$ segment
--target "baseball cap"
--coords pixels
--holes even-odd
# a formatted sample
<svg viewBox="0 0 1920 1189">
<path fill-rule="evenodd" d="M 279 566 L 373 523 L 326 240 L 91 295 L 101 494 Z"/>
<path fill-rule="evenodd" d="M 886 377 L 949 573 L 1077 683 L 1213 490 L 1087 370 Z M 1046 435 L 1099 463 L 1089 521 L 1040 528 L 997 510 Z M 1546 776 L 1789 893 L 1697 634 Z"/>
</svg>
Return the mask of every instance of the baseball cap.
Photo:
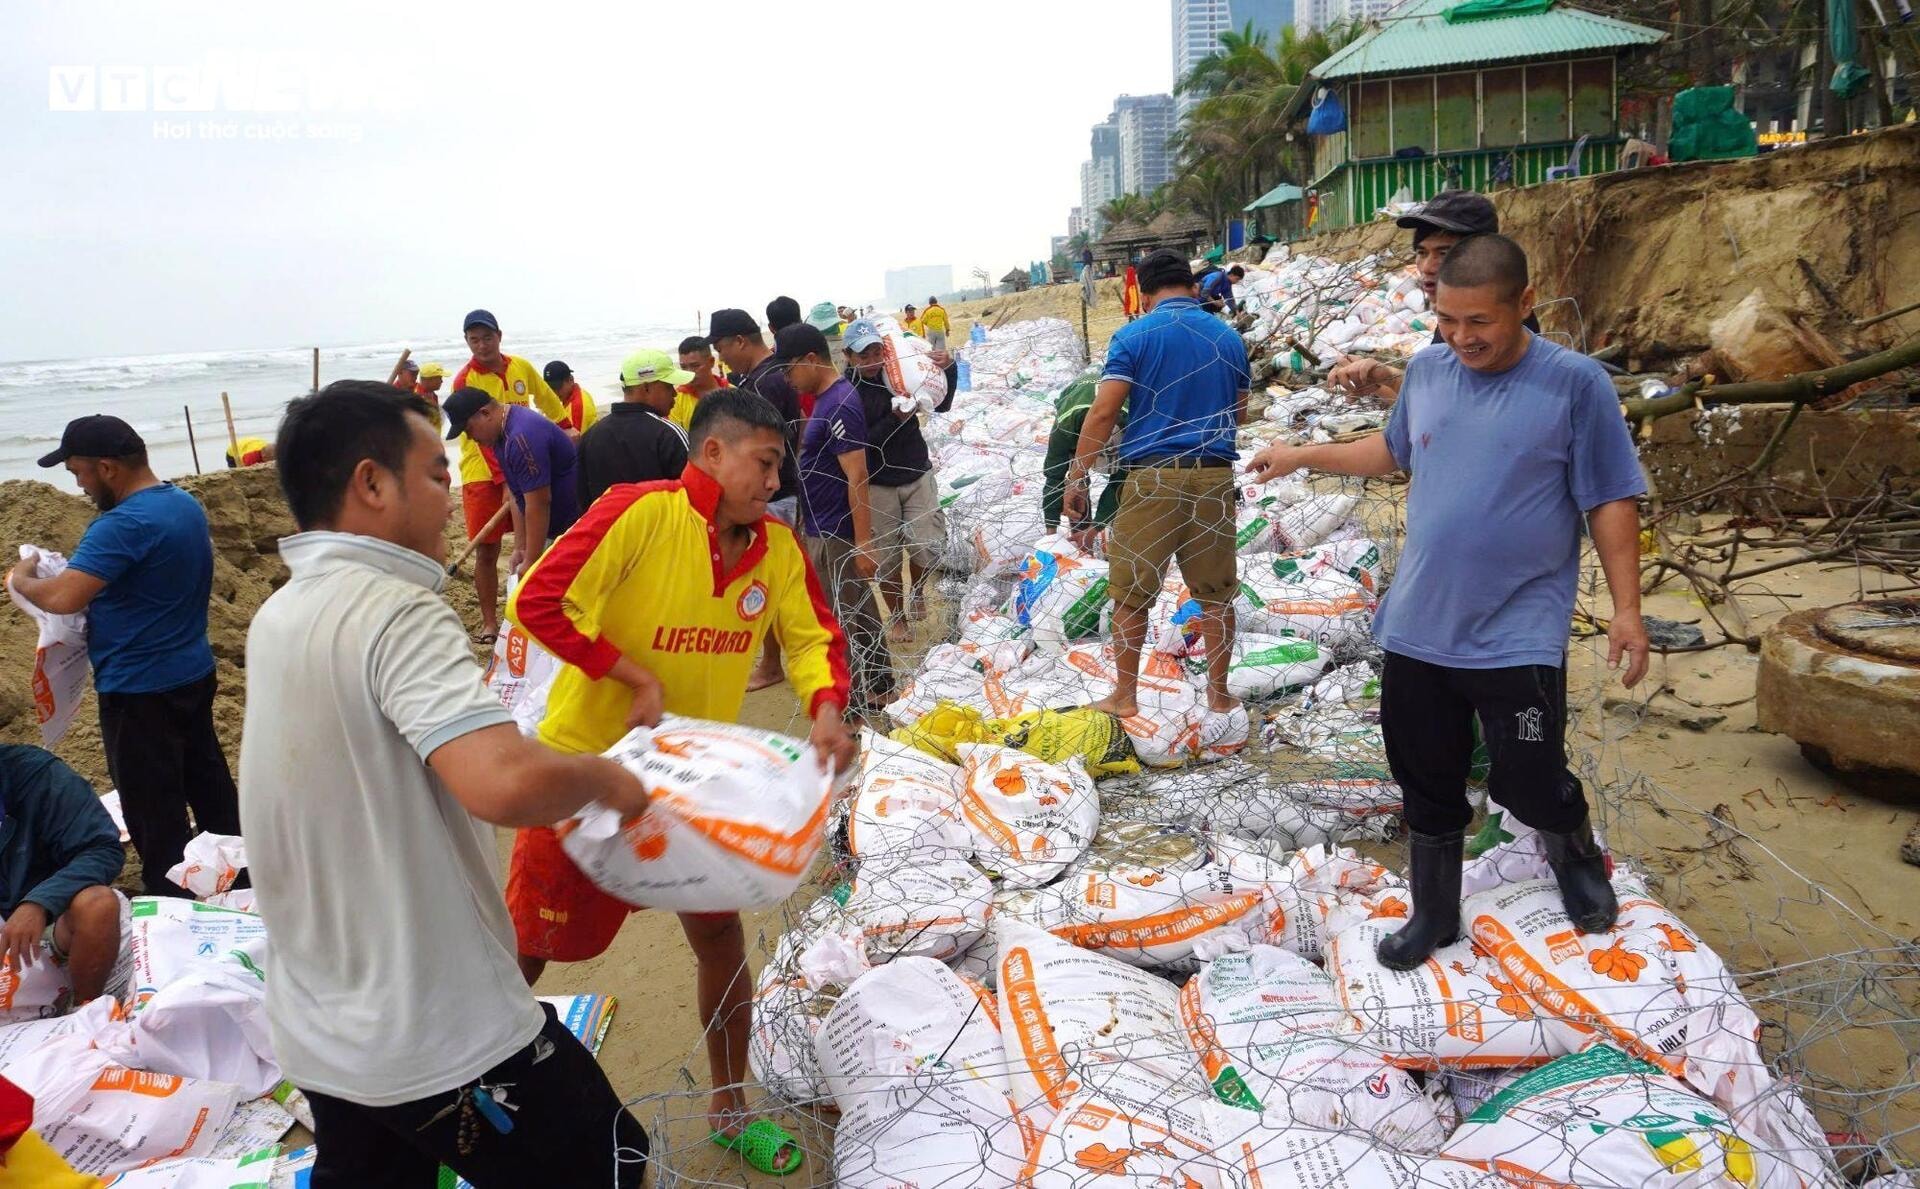
<svg viewBox="0 0 1920 1189">
<path fill-rule="evenodd" d="M 777 335 L 774 356 L 778 362 L 790 363 L 809 354 L 817 355 L 823 362 L 829 358 L 830 350 L 826 337 L 817 326 L 804 322 L 783 328 Z"/>
<path fill-rule="evenodd" d="M 801 311 L 797 300 L 789 296 L 781 295 L 769 302 L 766 311 L 769 326 L 776 332 L 783 327 L 799 322 L 801 318 Z"/>
<path fill-rule="evenodd" d="M 811 308 L 806 317 L 806 323 L 816 328 L 824 334 L 831 333 L 839 326 L 841 319 L 837 308 L 830 302 L 823 301 L 818 303 Z"/>
<path fill-rule="evenodd" d="M 623 361 L 620 371 L 620 381 L 623 389 L 651 382 L 662 382 L 677 386 L 689 383 L 695 378 L 693 373 L 679 367 L 677 360 L 665 351 L 651 348 L 636 351 Z"/>
<path fill-rule="evenodd" d="M 759 333 L 761 327 L 749 313 L 741 309 L 730 308 L 713 311 L 707 337 L 709 344 L 717 344 L 722 338 Z"/>
<path fill-rule="evenodd" d="M 490 329 L 498 333 L 501 329 L 497 319 L 490 311 L 483 309 L 474 309 L 467 314 L 462 324 L 463 332 L 477 325 Z"/>
<path fill-rule="evenodd" d="M 1439 230 L 1463 235 L 1497 232 L 1499 225 L 1497 211 L 1490 199 L 1477 192 L 1465 190 L 1445 190 L 1398 218 L 1395 223 L 1401 228 Z"/>
<path fill-rule="evenodd" d="M 443 377 L 447 374 L 444 366 L 438 363 L 428 363 L 421 366 L 419 370 L 420 379 L 428 379 L 438 377 Z"/>
<path fill-rule="evenodd" d="M 400 364 L 400 369 L 411 372 L 418 374 L 421 369 L 419 363 L 409 358 Z"/>
<path fill-rule="evenodd" d="M 547 363 L 543 370 L 543 377 L 549 386 L 557 385 L 573 378 L 572 369 L 563 361 L 555 360 Z"/>
<path fill-rule="evenodd" d="M 868 347 L 883 341 L 884 337 L 873 320 L 864 318 L 853 321 L 848 324 L 844 333 L 846 350 L 853 352 L 863 351 Z"/>
<path fill-rule="evenodd" d="M 38 459 L 38 465 L 44 469 L 60 465 L 71 457 L 96 458 L 119 458 L 142 453 L 146 448 L 144 441 L 128 423 L 116 416 L 95 414 L 74 419 L 64 428 L 58 449 Z"/>
<path fill-rule="evenodd" d="M 477 412 L 492 402 L 493 398 L 483 390 L 472 387 L 463 387 L 456 390 L 442 402 L 442 408 L 448 420 L 447 440 L 454 440 L 464 433 L 468 420 Z"/>
</svg>

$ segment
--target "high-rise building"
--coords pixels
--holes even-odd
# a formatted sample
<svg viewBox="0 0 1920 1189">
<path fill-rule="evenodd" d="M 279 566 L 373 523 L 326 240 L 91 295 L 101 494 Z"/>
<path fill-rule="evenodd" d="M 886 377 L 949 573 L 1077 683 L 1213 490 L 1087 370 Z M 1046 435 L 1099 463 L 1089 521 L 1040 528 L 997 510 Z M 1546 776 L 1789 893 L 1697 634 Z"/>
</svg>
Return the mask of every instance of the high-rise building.
<svg viewBox="0 0 1920 1189">
<path fill-rule="evenodd" d="M 1149 194 L 1172 178 L 1172 162 L 1167 143 L 1177 123 L 1173 98 L 1168 94 L 1147 96 L 1120 96 L 1114 104 L 1119 128 L 1120 168 L 1119 188 L 1121 193 Z"/>
<path fill-rule="evenodd" d="M 1220 48 L 1219 39 L 1222 33 L 1243 31 L 1250 26 L 1256 34 L 1264 34 L 1270 44 L 1277 42 L 1282 28 L 1296 20 L 1295 0 L 1172 0 L 1172 85 L 1176 87 L 1197 63 Z M 1195 100 L 1195 96 L 1183 95 L 1178 99 L 1176 115 L 1183 116 Z M 1312 0 L 1298 0 L 1303 5 Z"/>
<path fill-rule="evenodd" d="M 897 310 L 909 303 L 923 304 L 929 296 L 944 295 L 953 292 L 952 265 L 923 265 L 887 270 L 885 274 L 885 290 L 887 305 Z"/>
<path fill-rule="evenodd" d="M 1071 239 L 1078 236 L 1087 230 L 1083 206 L 1076 206 L 1070 209 L 1067 227 L 1067 237 Z"/>
<path fill-rule="evenodd" d="M 1090 158 L 1081 165 L 1080 205 L 1090 233 L 1097 236 L 1102 229 L 1098 212 L 1102 206 L 1120 193 L 1121 166 L 1118 118 L 1111 113 L 1106 121 L 1092 127 L 1090 138 Z"/>
</svg>

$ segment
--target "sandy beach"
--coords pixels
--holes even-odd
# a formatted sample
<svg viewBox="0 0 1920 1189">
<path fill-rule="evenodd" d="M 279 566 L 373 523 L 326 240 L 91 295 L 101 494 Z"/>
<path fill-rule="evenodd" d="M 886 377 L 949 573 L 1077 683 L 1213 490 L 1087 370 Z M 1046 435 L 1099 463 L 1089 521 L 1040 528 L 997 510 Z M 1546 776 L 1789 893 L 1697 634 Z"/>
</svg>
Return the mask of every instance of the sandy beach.
<svg viewBox="0 0 1920 1189">
<path fill-rule="evenodd" d="M 1858 794 L 1808 764 L 1791 741 L 1754 730 L 1754 657 L 1738 647 L 1656 658 L 1651 680 L 1629 695 L 1604 671 L 1604 648 L 1575 638 L 1569 701 L 1608 839 L 1656 878 L 1666 899 L 1744 976 L 1749 995 L 1770 1000 L 1768 1044 L 1799 1046 L 1811 1076 L 1807 1087 L 1825 1126 L 1891 1137 L 1920 1125 L 1920 1096 L 1896 1093 L 1912 1077 L 1900 1013 L 1913 976 L 1900 974 L 1899 950 L 1920 935 L 1916 872 L 1898 859 L 1898 842 L 1916 821 L 1915 808 Z M 705 1142 L 705 1054 L 693 1004 L 692 960 L 673 917 L 639 911 L 599 960 L 551 967 L 537 988 L 543 993 L 594 992 L 615 996 L 621 1005 L 601 1060 L 681 1175 L 697 1183 L 754 1184 L 737 1159 Z M 230 756 L 237 758 L 247 618 L 284 575 L 272 542 L 292 529 L 269 468 L 183 480 L 208 509 L 218 553 L 211 632 L 223 686 L 216 717 Z M 93 513 L 84 500 L 40 483 L 0 484 L 0 536 L 70 550 Z M 1789 610 L 1858 598 L 1890 580 L 1874 572 L 1803 564 L 1780 571 L 1748 602 L 1761 626 Z M 26 742 L 36 733 L 25 692 L 33 635 L 23 616 L 0 617 L 0 737 Z M 956 337 L 976 320 L 990 326 L 1047 315 L 1080 317 L 1077 288 L 1051 288 L 956 306 Z M 784 1183 L 824 1184 L 832 1117 L 787 1108 L 776 1112 L 814 1154 L 805 1173 Z M 107 786 L 90 699 L 57 751 L 104 791 Z M 748 696 L 743 719 L 757 726 L 800 731 L 794 695 L 779 687 Z M 904 672 L 951 631 L 950 604 L 937 599 L 934 613 L 896 655 Z M 749 948 L 757 970 L 786 926 L 783 912 L 748 919 Z M 1686 623 L 1702 620 L 1702 608 L 1688 596 L 1664 591 L 1647 600 L 1646 613 Z M 1116 283 L 1108 282 L 1087 322 L 1097 345 L 1122 321 Z M 446 592 L 471 627 L 479 622 L 471 584 L 464 572 Z M 796 911 L 836 882 L 822 869 L 791 903 Z M 1594 585 L 1582 595 L 1582 607 L 1604 609 L 1605 594 Z M 1398 516 L 1395 489 L 1384 486 L 1378 506 Z M 1399 863 L 1396 847 L 1382 846 L 1378 856 Z M 449 548 L 460 542 L 458 525 L 449 523 Z M 499 836 L 503 865 L 511 837 Z"/>
</svg>

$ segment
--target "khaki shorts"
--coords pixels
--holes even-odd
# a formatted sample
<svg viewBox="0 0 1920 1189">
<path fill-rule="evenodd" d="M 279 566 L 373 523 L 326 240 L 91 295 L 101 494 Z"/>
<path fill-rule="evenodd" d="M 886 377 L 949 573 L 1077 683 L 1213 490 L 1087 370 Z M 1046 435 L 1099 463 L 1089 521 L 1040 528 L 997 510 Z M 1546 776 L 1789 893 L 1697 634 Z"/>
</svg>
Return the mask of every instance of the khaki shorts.
<svg viewBox="0 0 1920 1189">
<path fill-rule="evenodd" d="M 938 562 L 946 542 L 946 528 L 933 477 L 929 473 L 912 483 L 896 487 L 873 485 L 869 487 L 872 535 L 880 581 L 891 581 L 901 569 L 903 549 L 910 553 L 913 564 L 921 573 L 930 572 Z"/>
<path fill-rule="evenodd" d="M 1237 588 L 1236 519 L 1237 488 L 1231 467 L 1186 468 L 1147 466 L 1127 471 L 1126 487 L 1109 532 L 1110 596 L 1116 605 L 1139 610 L 1150 606 L 1160 592 L 1169 558 L 1177 559 L 1185 584 L 1193 597 L 1206 604 L 1227 602 Z"/>
</svg>

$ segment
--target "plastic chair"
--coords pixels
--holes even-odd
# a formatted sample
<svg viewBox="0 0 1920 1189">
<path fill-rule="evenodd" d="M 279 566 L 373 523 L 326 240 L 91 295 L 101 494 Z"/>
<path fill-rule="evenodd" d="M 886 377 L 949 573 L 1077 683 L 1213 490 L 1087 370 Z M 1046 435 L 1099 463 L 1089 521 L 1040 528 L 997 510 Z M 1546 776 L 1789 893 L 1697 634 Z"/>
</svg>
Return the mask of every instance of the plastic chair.
<svg viewBox="0 0 1920 1189">
<path fill-rule="evenodd" d="M 1554 181 L 1581 176 L 1580 165 L 1581 155 L 1585 145 L 1589 139 L 1589 135 L 1583 134 L 1575 143 L 1566 164 L 1547 168 L 1545 181 Z"/>
</svg>

